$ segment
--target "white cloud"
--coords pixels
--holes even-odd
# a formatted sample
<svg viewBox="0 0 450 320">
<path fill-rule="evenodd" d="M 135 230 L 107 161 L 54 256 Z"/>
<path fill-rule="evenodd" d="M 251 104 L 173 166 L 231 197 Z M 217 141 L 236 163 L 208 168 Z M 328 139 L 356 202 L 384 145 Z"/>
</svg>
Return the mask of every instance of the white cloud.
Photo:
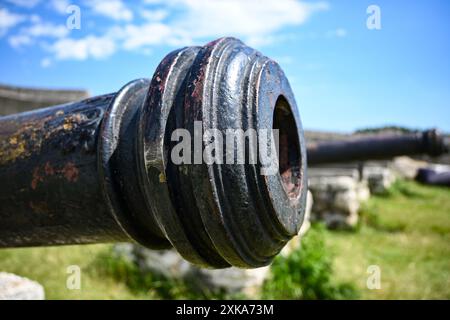
<svg viewBox="0 0 450 320">
<path fill-rule="evenodd" d="M 112 19 L 117 20 L 131 21 L 133 18 L 133 12 L 120 0 L 91 0 L 86 2 L 86 5 L 90 7 L 95 13 L 108 17 Z"/>
<path fill-rule="evenodd" d="M 160 21 L 168 17 L 169 13 L 167 10 L 157 9 L 159 10 L 141 10 L 140 13 L 143 18 L 151 22 L 155 22 Z"/>
<path fill-rule="evenodd" d="M 328 31 L 326 34 L 327 37 L 335 37 L 342 38 L 347 36 L 347 30 L 343 28 L 336 28 L 338 29 Z"/>
<path fill-rule="evenodd" d="M 140 8 L 138 13 L 144 20 L 143 24 L 132 23 L 133 13 L 121 0 L 85 0 L 86 6 L 91 9 L 94 13 L 105 16 L 117 21 L 114 25 L 106 26 L 107 31 L 99 35 L 90 34 L 78 39 L 69 38 L 67 31 L 55 26 L 45 25 L 38 20 L 33 28 L 29 28 L 10 41 L 12 47 L 30 43 L 26 36 L 32 39 L 39 37 L 54 37 L 58 39 L 46 48 L 53 54 L 53 59 L 60 60 L 72 59 L 81 60 L 92 58 L 98 59 L 110 56 L 117 50 L 138 50 L 142 52 L 151 52 L 153 46 L 164 45 L 177 46 L 197 44 L 216 38 L 226 36 L 237 36 L 252 46 L 258 47 L 295 38 L 296 34 L 283 32 L 283 28 L 303 25 L 315 13 L 329 9 L 327 2 L 304 2 L 300 0 L 218 0 L 214 1 L 198 0 L 144 0 L 145 3 L 158 4 L 158 9 L 151 7 Z M 67 3 L 67 0 L 63 0 L 59 3 Z M 343 36 L 341 31 L 336 35 Z"/>
<path fill-rule="evenodd" d="M 337 37 L 345 37 L 347 35 L 347 31 L 345 29 L 341 28 L 337 29 L 336 28 L 336 33 L 335 33 Z"/>
<path fill-rule="evenodd" d="M 228 35 L 234 35 L 244 37 L 261 37 L 272 34 L 287 26 L 293 26 L 300 25 L 306 22 L 312 14 L 318 11 L 327 10 L 328 6 L 325 2 L 309 3 L 292 0 L 281 0 L 277 1 L 267 0 L 226 0 L 213 1 L 201 0 L 169 0 L 169 3 L 185 10 L 175 24 L 176 28 L 181 28 L 188 31 L 194 38 L 213 37 Z"/>
<path fill-rule="evenodd" d="M 41 65 L 43 68 L 47 68 L 47 67 L 51 66 L 52 62 L 53 61 L 49 58 L 45 58 L 41 60 Z"/>
<path fill-rule="evenodd" d="M 121 27 L 116 27 L 113 33 L 123 40 L 124 49 L 138 49 L 156 45 L 167 44 L 171 45 L 200 43 L 208 39 L 225 36 L 233 36 L 240 37 L 250 45 L 255 46 L 267 45 L 290 37 L 285 34 L 281 36 L 278 32 L 284 27 L 300 25 L 306 22 L 313 13 L 329 9 L 328 4 L 324 2 L 306 3 L 295 0 L 281 0 L 277 1 L 263 0 L 219 0 L 215 1 L 197 0 L 145 0 L 146 3 L 157 4 L 165 7 L 156 11 L 142 11 L 141 15 L 151 21 L 140 25 L 131 24 Z M 168 12 L 172 12 L 170 22 L 164 24 L 161 20 L 167 18 Z"/>
<path fill-rule="evenodd" d="M 9 37 L 8 41 L 12 47 L 16 48 L 33 43 L 33 39 L 29 36 L 21 34 L 17 35 L 16 35 Z"/>
<path fill-rule="evenodd" d="M 143 2 L 147 4 L 157 4 L 168 3 L 168 1 L 160 0 L 144 0 Z"/>
<path fill-rule="evenodd" d="M 57 60 L 66 60 L 70 59 L 79 60 L 84 60 L 91 57 L 97 59 L 105 58 L 113 54 L 116 50 L 116 46 L 113 40 L 107 37 L 97 37 L 91 35 L 81 39 L 75 39 L 65 38 L 57 40 L 49 49 L 54 55 Z"/>
<path fill-rule="evenodd" d="M 30 21 L 33 23 L 37 23 L 41 22 L 41 19 L 39 15 L 34 14 L 30 16 Z"/>
<path fill-rule="evenodd" d="M 69 32 L 69 31 L 65 25 L 56 25 L 49 23 L 37 23 L 28 28 L 24 29 L 24 33 L 33 37 L 49 37 L 60 38 L 66 36 Z"/>
<path fill-rule="evenodd" d="M 50 0 L 49 3 L 50 7 L 54 9 L 57 12 L 61 14 L 65 14 L 67 13 L 66 11 L 69 6 L 71 3 L 67 0 Z"/>
<path fill-rule="evenodd" d="M 1 36 L 7 33 L 9 29 L 17 25 L 22 22 L 26 19 L 26 17 L 22 15 L 13 13 L 9 11 L 5 8 L 0 8 L 0 36 Z"/>
<path fill-rule="evenodd" d="M 66 13 L 66 9 L 71 3 L 67 0 L 51 0 L 47 2 L 48 6 L 53 9 L 59 13 L 64 14 Z M 9 2 L 19 7 L 25 8 L 28 9 L 34 8 L 37 4 L 41 3 L 41 0 L 6 0 Z"/>
<path fill-rule="evenodd" d="M 18 48 L 22 46 L 34 44 L 36 38 L 62 38 L 66 36 L 69 32 L 65 25 L 55 25 L 51 23 L 41 22 L 41 19 L 36 15 L 35 18 L 30 20 L 35 21 L 30 27 L 22 28 L 18 34 L 10 36 L 8 40 L 11 46 L 15 48 Z"/>
<path fill-rule="evenodd" d="M 111 29 L 107 36 L 122 41 L 122 45 L 124 49 L 129 50 L 139 49 L 147 46 L 164 45 L 173 45 L 173 46 L 190 44 L 191 40 L 185 31 L 173 29 L 173 28 L 166 24 L 157 22 L 153 23 L 148 23 L 141 25 L 128 25 Z"/>
<path fill-rule="evenodd" d="M 165 6 L 164 12 L 169 11 L 173 13 L 170 22 L 163 27 L 159 24 L 128 25 L 125 30 L 131 31 L 133 40 L 126 41 L 129 47 L 137 48 L 157 44 L 170 44 L 184 42 L 186 44 L 202 42 L 207 39 L 225 36 L 235 36 L 241 38 L 252 46 L 261 46 L 271 44 L 287 37 L 278 33 L 281 29 L 288 26 L 297 26 L 305 23 L 314 12 L 328 10 L 329 6 L 326 2 L 307 3 L 296 0 L 280 0 L 276 1 L 268 0 L 218 0 L 214 1 L 200 0 L 145 0 L 146 3 Z M 158 29 L 162 30 L 163 36 L 148 33 Z"/>
<path fill-rule="evenodd" d="M 9 2 L 17 6 L 27 8 L 32 8 L 36 6 L 40 1 L 41 0 L 6 0 Z"/>
</svg>

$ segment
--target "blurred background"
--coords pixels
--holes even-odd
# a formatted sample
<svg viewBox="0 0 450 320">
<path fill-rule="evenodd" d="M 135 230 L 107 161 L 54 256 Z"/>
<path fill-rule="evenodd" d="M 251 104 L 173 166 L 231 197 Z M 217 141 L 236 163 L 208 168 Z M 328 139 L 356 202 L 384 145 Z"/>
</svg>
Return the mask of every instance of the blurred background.
<svg viewBox="0 0 450 320">
<path fill-rule="evenodd" d="M 0 114 L 3 115 L 117 91 L 130 80 L 150 77 L 162 58 L 171 50 L 188 45 L 201 45 L 218 37 L 235 36 L 278 62 L 286 73 L 296 97 L 308 141 L 346 139 L 357 133 L 392 131 L 405 132 L 435 127 L 446 133 L 450 132 L 450 3 L 444 0 L 388 1 L 212 0 L 109 0 L 0 0 Z M 252 272 L 206 273 L 185 264 L 172 252 L 153 254 L 127 244 L 119 246 L 103 245 L 54 248 L 0 250 L 0 270 L 37 280 L 44 288 L 47 298 L 163 298 L 244 297 L 323 299 L 354 298 L 450 298 L 450 193 L 448 188 L 422 185 L 412 181 L 420 167 L 448 170 L 449 158 L 434 159 L 420 157 L 365 163 L 366 170 L 361 174 L 361 163 L 312 168 L 310 178 L 312 227 L 293 246 L 292 250 L 276 259 L 272 267 Z M 67 285 L 68 266 L 78 266 L 82 275 L 81 288 L 74 289 Z"/>
</svg>

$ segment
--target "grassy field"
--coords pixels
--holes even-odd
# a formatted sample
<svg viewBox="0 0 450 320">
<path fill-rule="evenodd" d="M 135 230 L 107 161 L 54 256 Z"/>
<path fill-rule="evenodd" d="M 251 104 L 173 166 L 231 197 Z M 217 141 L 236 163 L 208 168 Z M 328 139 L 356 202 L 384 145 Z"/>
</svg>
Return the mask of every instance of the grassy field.
<svg viewBox="0 0 450 320">
<path fill-rule="evenodd" d="M 336 254 L 334 261 L 335 279 L 354 283 L 360 291 L 362 298 L 369 299 L 450 299 L 450 189 L 424 186 L 411 182 L 398 181 L 385 196 L 372 197 L 362 211 L 363 220 L 359 229 L 354 233 L 334 232 L 327 232 L 327 243 Z M 366 284 L 368 275 L 367 270 L 368 265 L 376 265 L 380 267 L 381 275 L 381 290 L 368 290 Z"/>
<path fill-rule="evenodd" d="M 412 182 L 398 181 L 386 195 L 374 197 L 362 209 L 362 221 L 357 230 L 344 232 L 330 231 L 316 225 L 302 241 L 302 248 L 287 258 L 278 257 L 273 266 L 273 277 L 264 287 L 263 298 L 324 298 L 403 299 L 407 298 L 428 299 L 450 299 L 450 189 L 421 186 Z M 0 270 L 14 273 L 40 282 L 45 287 L 47 299 L 146 299 L 169 298 L 192 298 L 205 297 L 192 292 L 182 283 L 176 283 L 150 275 L 142 275 L 135 266 L 111 256 L 111 245 L 86 245 L 65 247 L 12 249 L 0 250 Z M 69 265 L 78 265 L 82 271 L 82 290 L 66 289 L 67 269 Z M 368 276 L 367 269 L 370 265 L 379 266 L 381 273 L 381 289 L 369 290 L 366 285 Z M 223 297 L 218 294 L 206 297 Z"/>
</svg>

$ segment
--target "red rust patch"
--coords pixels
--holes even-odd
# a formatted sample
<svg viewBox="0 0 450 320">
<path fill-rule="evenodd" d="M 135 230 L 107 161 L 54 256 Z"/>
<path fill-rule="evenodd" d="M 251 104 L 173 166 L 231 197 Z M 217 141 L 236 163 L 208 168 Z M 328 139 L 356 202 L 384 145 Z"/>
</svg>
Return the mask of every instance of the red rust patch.
<svg viewBox="0 0 450 320">
<path fill-rule="evenodd" d="M 38 182 L 42 182 L 44 180 L 40 173 L 39 174 L 40 168 L 38 167 L 36 167 L 33 172 L 33 178 L 31 183 L 31 187 L 34 191 L 36 189 Z"/>
<path fill-rule="evenodd" d="M 64 167 L 61 172 L 67 180 L 67 181 L 71 182 L 75 182 L 78 180 L 79 172 L 78 168 L 71 162 L 68 162 Z"/>
<path fill-rule="evenodd" d="M 64 167 L 60 169 L 54 167 L 47 161 L 43 167 L 36 166 L 33 172 L 31 184 L 31 188 L 34 190 L 36 189 L 39 183 L 44 182 L 46 176 L 47 177 L 57 175 L 61 177 L 64 177 L 67 181 L 72 182 L 77 182 L 79 175 L 79 170 L 74 163 L 70 162 L 64 165 Z"/>
<path fill-rule="evenodd" d="M 203 93 L 203 83 L 205 75 L 205 67 L 206 66 L 202 65 L 196 78 L 193 82 L 194 88 L 194 89 L 192 92 L 191 96 L 194 100 L 195 101 L 201 101 L 201 100 Z"/>
<path fill-rule="evenodd" d="M 44 171 L 46 175 L 50 175 L 50 176 L 55 174 L 55 170 L 54 169 L 49 162 L 46 162 L 44 169 Z"/>
<path fill-rule="evenodd" d="M 163 92 L 165 88 L 165 84 L 164 82 L 159 75 L 160 74 L 158 71 L 158 75 L 156 77 L 156 82 L 158 83 L 157 87 L 158 89 L 161 93 Z"/>
</svg>

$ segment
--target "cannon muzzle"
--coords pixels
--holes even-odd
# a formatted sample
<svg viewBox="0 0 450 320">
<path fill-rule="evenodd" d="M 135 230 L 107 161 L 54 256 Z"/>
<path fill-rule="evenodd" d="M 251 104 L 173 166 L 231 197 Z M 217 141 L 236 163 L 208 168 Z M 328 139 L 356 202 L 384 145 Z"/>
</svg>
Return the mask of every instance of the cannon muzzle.
<svg viewBox="0 0 450 320">
<path fill-rule="evenodd" d="M 230 266 L 257 267 L 269 264 L 273 258 L 298 231 L 302 223 L 306 198 L 306 152 L 300 118 L 291 88 L 278 64 L 233 38 L 221 38 L 202 47 L 188 47 L 172 52 L 161 61 L 151 80 L 141 79 L 129 83 L 117 92 L 80 101 L 0 118 L 0 247 L 14 247 L 134 241 L 153 249 L 174 248 L 190 262 L 206 267 L 221 268 Z M 279 173 L 271 175 L 261 175 L 261 162 L 237 164 L 194 162 L 175 163 L 171 156 L 178 146 L 175 131 L 183 138 L 208 129 L 224 131 L 230 129 L 246 131 L 253 128 L 258 134 L 260 129 L 279 129 Z M 199 143 L 202 151 L 209 143 L 202 138 Z M 193 139 L 188 141 L 187 146 L 199 144 Z M 232 148 L 240 147 L 238 142 Z"/>
</svg>

